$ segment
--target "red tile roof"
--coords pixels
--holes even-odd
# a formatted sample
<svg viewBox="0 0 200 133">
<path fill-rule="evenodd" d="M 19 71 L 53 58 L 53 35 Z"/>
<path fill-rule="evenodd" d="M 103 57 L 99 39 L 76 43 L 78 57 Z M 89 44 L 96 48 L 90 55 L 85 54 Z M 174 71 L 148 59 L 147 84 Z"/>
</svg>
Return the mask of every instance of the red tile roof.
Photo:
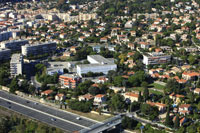
<svg viewBox="0 0 200 133">
<path fill-rule="evenodd" d="M 95 97 L 101 98 L 105 96 L 106 95 L 100 94 L 96 95 Z"/>
<path fill-rule="evenodd" d="M 126 93 L 125 94 L 125 95 L 133 97 L 139 97 L 139 95 L 132 92 L 128 92 Z"/>
</svg>

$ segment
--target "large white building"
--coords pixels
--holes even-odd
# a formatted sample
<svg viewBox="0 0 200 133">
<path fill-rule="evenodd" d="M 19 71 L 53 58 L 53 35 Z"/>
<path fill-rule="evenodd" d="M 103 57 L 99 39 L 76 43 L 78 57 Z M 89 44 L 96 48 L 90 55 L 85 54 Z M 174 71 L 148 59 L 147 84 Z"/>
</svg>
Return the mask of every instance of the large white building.
<svg viewBox="0 0 200 133">
<path fill-rule="evenodd" d="M 10 72 L 12 77 L 14 77 L 18 75 L 22 74 L 23 64 L 23 56 L 20 54 L 13 54 L 11 58 L 10 65 Z"/>
<path fill-rule="evenodd" d="M 0 48 L 0 60 L 6 60 L 10 59 L 11 54 L 11 50 L 9 49 Z"/>
<path fill-rule="evenodd" d="M 50 53 L 56 50 L 56 43 L 54 42 L 45 42 L 47 43 L 38 44 L 34 44 L 30 45 L 32 44 L 27 44 L 21 47 L 22 50 L 22 54 L 25 56 L 34 55 L 39 55 L 47 53 Z"/>
<path fill-rule="evenodd" d="M 102 72 L 102 73 L 106 74 L 109 73 L 107 72 L 111 70 L 115 70 L 117 69 L 117 65 L 114 63 L 114 59 L 107 59 L 99 55 L 89 55 L 88 54 L 87 59 L 90 63 L 91 64 L 83 64 L 77 65 L 77 73 L 80 77 L 83 74 L 85 74 L 89 72 L 98 73 Z"/>
<path fill-rule="evenodd" d="M 160 64 L 167 63 L 171 61 L 171 55 L 167 55 L 161 52 L 154 52 L 152 53 L 148 53 L 143 55 L 143 63 L 146 65 Z"/>
<path fill-rule="evenodd" d="M 21 46 L 22 46 L 29 43 L 28 40 L 11 40 L 13 41 L 9 41 L 1 42 L 0 46 L 1 44 L 1 48 L 7 48 L 13 50 L 11 51 L 21 50 Z"/>
</svg>

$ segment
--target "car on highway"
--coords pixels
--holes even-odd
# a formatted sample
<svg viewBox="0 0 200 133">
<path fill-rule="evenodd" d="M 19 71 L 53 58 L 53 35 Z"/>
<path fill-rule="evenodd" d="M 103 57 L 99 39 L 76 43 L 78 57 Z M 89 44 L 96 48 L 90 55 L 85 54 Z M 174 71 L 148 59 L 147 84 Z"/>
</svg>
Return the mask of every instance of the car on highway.
<svg viewBox="0 0 200 133">
<path fill-rule="evenodd" d="M 6 102 L 9 104 L 11 104 L 11 102 Z"/>
<path fill-rule="evenodd" d="M 33 104 L 38 105 L 38 103 L 36 102 Z"/>
<path fill-rule="evenodd" d="M 76 117 L 77 120 L 81 120 L 81 118 L 80 117 Z"/>
<path fill-rule="evenodd" d="M 111 122 L 109 122 L 108 121 L 107 126 L 110 126 L 111 124 Z"/>
<path fill-rule="evenodd" d="M 55 118 L 51 118 L 51 121 L 56 121 L 56 119 Z"/>
<path fill-rule="evenodd" d="M 28 101 L 26 101 L 26 103 L 31 103 Z"/>
<path fill-rule="evenodd" d="M 8 107 L 11 108 L 11 106 Z"/>
</svg>

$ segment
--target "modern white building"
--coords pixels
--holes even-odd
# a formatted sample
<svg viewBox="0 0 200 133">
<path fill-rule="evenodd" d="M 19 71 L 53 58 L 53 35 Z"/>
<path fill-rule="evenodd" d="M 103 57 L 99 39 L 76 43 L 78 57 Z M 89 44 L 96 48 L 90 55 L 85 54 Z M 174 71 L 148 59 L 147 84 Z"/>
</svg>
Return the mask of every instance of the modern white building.
<svg viewBox="0 0 200 133">
<path fill-rule="evenodd" d="M 18 75 L 22 74 L 23 64 L 23 56 L 20 54 L 13 54 L 11 58 L 10 65 L 10 73 L 12 77 L 14 77 Z"/>
<path fill-rule="evenodd" d="M 83 74 L 85 74 L 89 72 L 98 73 L 102 72 L 102 73 L 106 74 L 109 73 L 107 72 L 111 70 L 115 70 L 117 69 L 117 65 L 114 63 L 114 59 L 107 59 L 99 55 L 89 55 L 88 54 L 87 59 L 90 63 L 91 64 L 83 64 L 77 65 L 77 73 L 80 77 Z"/>
<path fill-rule="evenodd" d="M 143 63 L 146 65 L 160 64 L 167 63 L 171 61 L 171 55 L 167 55 L 161 52 L 154 52 L 152 53 L 148 53 L 143 55 Z"/>
<path fill-rule="evenodd" d="M 56 50 L 56 42 L 45 42 L 47 43 L 37 44 L 27 44 L 23 46 L 21 46 L 21 50 L 23 51 L 21 51 L 24 56 L 35 55 L 39 55 L 47 53 L 50 53 Z"/>
<path fill-rule="evenodd" d="M 9 49 L 0 48 L 0 60 L 9 60 L 11 55 L 11 50 Z"/>
<path fill-rule="evenodd" d="M 21 46 L 22 46 L 29 43 L 28 40 L 11 40 L 13 41 L 9 41 L 1 42 L 0 46 L 1 44 L 1 48 L 7 48 L 12 50 L 13 51 L 21 50 Z"/>
</svg>

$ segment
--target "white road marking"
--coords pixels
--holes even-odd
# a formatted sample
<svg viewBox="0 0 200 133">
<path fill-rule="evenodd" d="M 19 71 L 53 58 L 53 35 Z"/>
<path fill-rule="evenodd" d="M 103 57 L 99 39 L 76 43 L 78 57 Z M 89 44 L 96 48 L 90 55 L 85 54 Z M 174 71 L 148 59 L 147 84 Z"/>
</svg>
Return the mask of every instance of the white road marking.
<svg viewBox="0 0 200 133">
<path fill-rule="evenodd" d="M 89 127 L 86 127 L 82 125 L 69 121 L 59 117 L 46 113 L 39 110 L 37 110 L 33 108 L 23 105 L 19 103 L 17 103 L 15 102 L 2 97 L 0 97 L 0 99 L 2 99 L 6 101 L 11 102 L 20 106 L 30 109 L 43 114 L 56 118 L 69 123 L 76 125 L 80 127 L 90 129 Z"/>
</svg>

